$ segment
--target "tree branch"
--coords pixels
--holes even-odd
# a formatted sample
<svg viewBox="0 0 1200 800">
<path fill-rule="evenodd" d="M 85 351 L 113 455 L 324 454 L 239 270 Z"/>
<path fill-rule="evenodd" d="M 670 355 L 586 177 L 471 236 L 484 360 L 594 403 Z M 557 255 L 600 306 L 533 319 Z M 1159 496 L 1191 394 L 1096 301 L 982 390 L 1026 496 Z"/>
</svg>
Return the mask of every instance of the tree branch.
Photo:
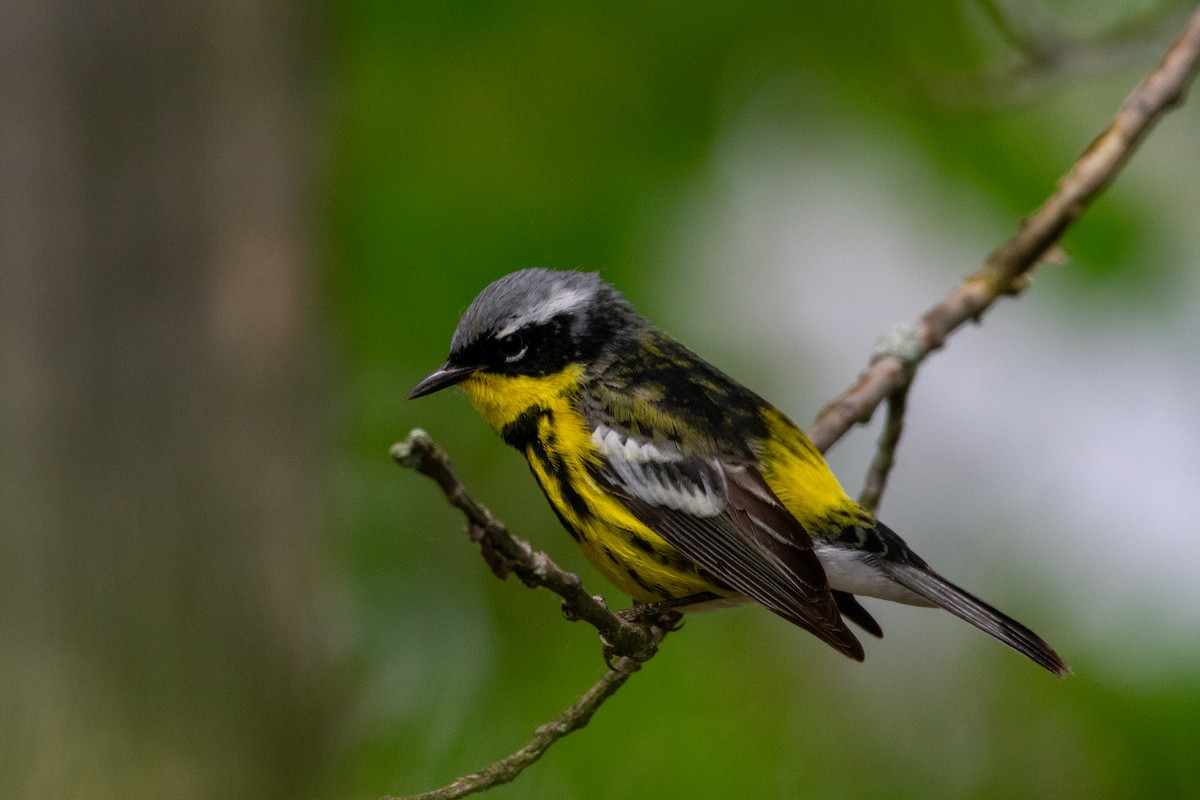
<svg viewBox="0 0 1200 800">
<path fill-rule="evenodd" d="M 1050 86 L 1059 86 L 1065 80 L 1126 67 L 1142 62 L 1149 49 L 1158 50 L 1165 30 L 1174 30 L 1187 11 L 1169 3 L 1160 3 L 1121 17 L 1106 29 L 1086 34 L 1067 34 L 1050 24 L 1025 3 L 1016 3 L 1009 0 L 976 0 L 976 4 L 991 23 L 997 34 L 1019 57 L 1016 61 L 982 73 L 956 77 L 938 76 L 927 81 L 925 89 L 936 101 L 949 106 L 969 108 L 993 107 L 1022 101 Z"/>
<path fill-rule="evenodd" d="M 519 750 L 487 766 L 481 771 L 460 777 L 445 787 L 404 798 L 385 797 L 380 800 L 454 800 L 513 780 L 526 768 L 538 760 L 550 746 L 565 736 L 586 726 L 599 706 L 617 691 L 631 675 L 640 669 L 643 662 L 629 657 L 623 657 L 616 660 L 609 671 L 578 700 L 552 721 L 537 728 L 531 741 Z M 668 629 L 655 626 L 651 630 L 656 643 L 664 636 Z"/>
<path fill-rule="evenodd" d="M 529 543 L 510 534 L 504 524 L 471 496 L 454 472 L 447 454 L 421 429 L 413 429 L 405 441 L 392 446 L 391 455 L 396 462 L 431 478 L 441 489 L 449 502 L 466 515 L 468 536 L 479 545 L 484 558 L 495 575 L 502 579 L 515 572 L 528 587 L 545 587 L 562 596 L 564 613 L 571 619 L 583 619 L 598 629 L 607 655 L 620 655 L 595 685 L 556 718 L 538 728 L 529 744 L 478 772 L 458 778 L 448 786 L 406 798 L 381 798 L 385 800 L 452 800 L 514 780 L 520 772 L 540 758 L 550 746 L 563 737 L 585 726 L 599 707 L 656 653 L 663 636 L 677 627 L 682 614 L 673 609 L 644 607 L 644 613 L 624 615 L 611 612 L 600 597 L 587 594 L 577 576 L 558 567 L 545 553 L 533 550 Z"/>
<path fill-rule="evenodd" d="M 888 353 L 874 360 L 849 389 L 826 405 L 806 432 L 823 453 L 855 424 L 867 422 L 881 401 L 910 381 L 912 372 L 933 351 L 943 346 L 947 337 L 969 319 L 978 321 L 999 297 L 1024 290 L 1030 272 L 1090 204 L 1109 185 L 1153 126 L 1171 109 L 1180 104 L 1200 65 L 1200 9 L 1194 12 L 1158 67 L 1133 90 L 1123 103 L 1111 125 L 1095 139 L 1060 182 L 1056 191 L 1022 223 L 1017 233 L 989 256 L 984 266 L 918 319 L 909 329 L 920 347 L 908 357 Z"/>
<path fill-rule="evenodd" d="M 1046 65 L 1055 63 L 1064 48 L 1064 38 L 1056 31 L 1042 31 L 1035 25 L 1027 21 L 1024 14 L 1016 13 L 1011 9 L 996 0 L 977 0 L 977 4 L 988 18 L 996 30 L 1008 45 L 1022 54 L 1034 65 Z"/>
<path fill-rule="evenodd" d="M 906 381 L 887 398 L 887 417 L 884 428 L 880 436 L 876 453 L 869 468 L 859 502 L 862 506 L 873 513 L 877 511 L 888 479 L 895 462 L 895 455 L 903 430 L 910 382 Z"/>
<path fill-rule="evenodd" d="M 405 441 L 393 445 L 390 454 L 400 465 L 426 475 L 439 485 L 449 502 L 466 515 L 468 536 L 480 546 L 481 553 L 495 575 L 502 579 L 515 572 L 527 587 L 544 587 L 563 597 L 563 612 L 571 620 L 583 619 L 598 630 L 608 653 L 644 661 L 655 654 L 658 641 L 647 626 L 636 625 L 623 616 L 609 610 L 601 597 L 586 593 L 578 576 L 559 568 L 544 552 L 533 550 L 529 543 L 510 534 L 505 525 L 484 506 L 473 499 L 452 469 L 448 455 L 422 429 L 413 429 Z"/>
</svg>

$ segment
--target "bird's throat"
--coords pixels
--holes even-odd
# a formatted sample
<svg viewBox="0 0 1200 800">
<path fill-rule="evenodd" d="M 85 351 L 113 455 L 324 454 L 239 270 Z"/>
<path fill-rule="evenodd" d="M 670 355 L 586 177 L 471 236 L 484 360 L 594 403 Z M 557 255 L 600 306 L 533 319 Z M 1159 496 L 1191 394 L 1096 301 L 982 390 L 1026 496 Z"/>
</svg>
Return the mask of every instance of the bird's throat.
<svg viewBox="0 0 1200 800">
<path fill-rule="evenodd" d="M 568 365 L 564 370 L 544 376 L 509 376 L 483 372 L 477 373 L 465 381 L 461 385 L 472 404 L 494 430 L 501 433 L 531 411 L 539 408 L 553 409 L 578 392 L 580 369 L 579 365 Z"/>
</svg>

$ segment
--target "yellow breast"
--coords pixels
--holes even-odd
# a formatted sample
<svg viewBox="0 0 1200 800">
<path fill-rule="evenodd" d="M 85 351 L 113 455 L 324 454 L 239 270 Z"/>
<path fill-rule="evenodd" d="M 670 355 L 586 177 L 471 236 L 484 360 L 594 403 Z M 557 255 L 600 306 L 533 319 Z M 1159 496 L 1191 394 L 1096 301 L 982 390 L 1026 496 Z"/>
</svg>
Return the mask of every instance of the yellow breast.
<svg viewBox="0 0 1200 800">
<path fill-rule="evenodd" d="M 699 573 L 698 568 L 642 522 L 596 482 L 591 473 L 603 460 L 577 407 L 579 367 L 572 366 L 559 373 L 541 377 L 477 374 L 461 384 L 473 405 L 493 428 L 502 434 L 514 424 L 526 428 L 518 445 L 549 502 L 591 563 L 611 582 L 638 602 L 651 602 L 708 592 L 728 594 Z"/>
</svg>

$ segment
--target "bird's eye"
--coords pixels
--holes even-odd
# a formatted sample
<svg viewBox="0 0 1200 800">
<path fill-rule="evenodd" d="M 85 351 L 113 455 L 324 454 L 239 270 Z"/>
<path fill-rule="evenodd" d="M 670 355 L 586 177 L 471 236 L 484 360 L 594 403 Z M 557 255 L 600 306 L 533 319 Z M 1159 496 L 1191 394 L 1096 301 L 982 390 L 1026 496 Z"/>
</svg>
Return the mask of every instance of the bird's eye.
<svg viewBox="0 0 1200 800">
<path fill-rule="evenodd" d="M 521 359 L 525 354 L 528 348 L 522 337 L 518 334 L 513 333 L 498 340 L 498 344 L 500 352 L 506 363 L 512 363 Z"/>
</svg>

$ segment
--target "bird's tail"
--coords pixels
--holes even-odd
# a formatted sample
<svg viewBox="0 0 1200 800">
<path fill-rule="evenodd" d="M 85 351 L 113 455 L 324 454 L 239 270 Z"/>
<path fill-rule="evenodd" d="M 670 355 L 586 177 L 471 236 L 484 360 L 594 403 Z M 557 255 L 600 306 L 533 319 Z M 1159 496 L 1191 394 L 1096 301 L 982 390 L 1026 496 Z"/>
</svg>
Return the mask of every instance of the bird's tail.
<svg viewBox="0 0 1200 800">
<path fill-rule="evenodd" d="M 885 560 L 881 565 L 888 575 L 905 587 L 1008 645 L 1059 677 L 1070 675 L 1070 667 L 1047 643 L 1030 629 L 940 576 L 915 558 L 915 562 Z"/>
</svg>

